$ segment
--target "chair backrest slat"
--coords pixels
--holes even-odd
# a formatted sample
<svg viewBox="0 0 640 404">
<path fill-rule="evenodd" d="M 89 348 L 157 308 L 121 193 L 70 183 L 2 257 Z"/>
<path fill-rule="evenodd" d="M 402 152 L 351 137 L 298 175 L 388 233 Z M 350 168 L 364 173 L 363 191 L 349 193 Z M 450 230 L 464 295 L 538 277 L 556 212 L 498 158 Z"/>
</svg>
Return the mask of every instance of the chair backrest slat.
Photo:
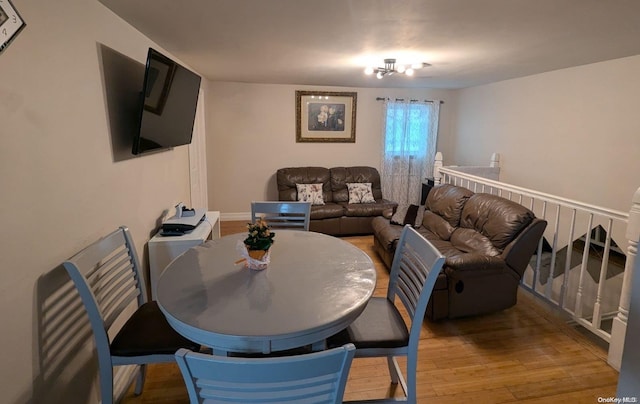
<svg viewBox="0 0 640 404">
<path fill-rule="evenodd" d="M 111 257 L 102 264 L 96 272 L 95 270 L 87 281 L 91 286 L 95 299 L 104 321 L 106 327 L 109 328 L 124 309 L 137 299 L 140 294 L 138 282 L 132 261 L 129 255 L 130 249 L 123 248 L 115 255 Z"/>
<path fill-rule="evenodd" d="M 114 301 L 114 305 L 109 306 L 103 313 L 103 318 L 105 324 L 109 329 L 118 318 L 124 309 L 136 302 L 139 295 L 140 295 L 139 291 L 131 290 L 119 300 Z"/>
<path fill-rule="evenodd" d="M 427 240 L 410 226 L 406 225 L 401 235 L 391 268 L 387 298 L 393 302 L 397 296 L 410 317 L 410 344 L 417 344 L 421 324 L 425 314 L 428 301 L 444 263 L 445 257 Z"/>
<path fill-rule="evenodd" d="M 102 283 L 102 286 L 94 285 L 97 289 L 95 292 L 97 300 L 100 302 L 101 306 L 108 304 L 107 301 L 115 299 L 114 294 L 125 285 L 136 284 L 136 280 L 132 275 L 133 266 L 129 264 L 121 267 L 116 267 L 105 269 L 107 276 L 103 277 L 98 281 Z"/>
<path fill-rule="evenodd" d="M 413 317 L 421 294 L 428 275 L 429 264 L 425 263 L 423 257 L 419 256 L 410 244 L 405 244 L 404 250 L 399 263 L 400 267 L 398 274 L 397 285 L 394 291 L 401 299 L 410 316 Z"/>
<path fill-rule="evenodd" d="M 336 386 L 340 379 L 335 375 L 327 375 L 327 376 L 308 379 L 301 382 L 293 381 L 278 383 L 254 383 L 248 387 L 245 382 L 241 384 L 221 383 L 208 383 L 196 382 L 202 399 L 223 400 L 233 402 L 248 403 L 246 402 L 256 403 L 283 402 L 287 401 L 299 403 L 312 399 L 317 403 L 319 399 L 323 399 L 330 403 L 335 394 Z"/>
<path fill-rule="evenodd" d="M 90 245 L 63 263 L 64 266 L 74 283 L 86 308 L 97 344 L 109 344 L 109 330 L 125 308 L 133 303 L 140 305 L 146 301 L 146 294 L 136 253 L 127 228 L 122 227 Z"/>
<path fill-rule="evenodd" d="M 269 201 L 255 202 L 251 202 L 252 222 L 255 222 L 259 217 L 264 220 L 273 228 L 284 228 L 305 230 L 309 229 L 311 202 L 285 202 Z"/>
<path fill-rule="evenodd" d="M 310 354 L 270 358 L 238 358 L 220 357 L 180 350 L 176 354 L 176 358 L 186 382 L 192 403 L 206 398 L 215 402 L 256 403 L 341 403 L 348 373 L 356 348 L 351 344 L 342 347 Z"/>
</svg>

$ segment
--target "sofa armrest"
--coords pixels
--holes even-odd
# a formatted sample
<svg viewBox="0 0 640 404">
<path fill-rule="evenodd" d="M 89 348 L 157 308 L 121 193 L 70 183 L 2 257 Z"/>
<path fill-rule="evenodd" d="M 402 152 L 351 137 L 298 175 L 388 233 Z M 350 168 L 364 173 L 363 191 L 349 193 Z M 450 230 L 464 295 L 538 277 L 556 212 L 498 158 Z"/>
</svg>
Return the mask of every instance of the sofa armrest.
<svg viewBox="0 0 640 404">
<path fill-rule="evenodd" d="M 469 273 L 474 273 L 480 275 L 484 275 L 493 272 L 503 272 L 506 266 L 504 259 L 500 257 L 486 255 L 478 253 L 463 253 L 450 256 L 447 257 L 445 263 L 445 272 L 448 273 L 452 272 Z"/>
<path fill-rule="evenodd" d="M 396 208 L 387 208 L 382 213 L 382 215 L 385 219 L 389 219 L 390 220 L 395 212 Z"/>
<path fill-rule="evenodd" d="M 517 273 L 521 278 L 529 262 L 538 245 L 539 241 L 543 234 L 547 224 L 545 220 L 535 218 L 513 241 L 506 246 L 501 256 L 503 257 L 507 265 Z"/>
</svg>

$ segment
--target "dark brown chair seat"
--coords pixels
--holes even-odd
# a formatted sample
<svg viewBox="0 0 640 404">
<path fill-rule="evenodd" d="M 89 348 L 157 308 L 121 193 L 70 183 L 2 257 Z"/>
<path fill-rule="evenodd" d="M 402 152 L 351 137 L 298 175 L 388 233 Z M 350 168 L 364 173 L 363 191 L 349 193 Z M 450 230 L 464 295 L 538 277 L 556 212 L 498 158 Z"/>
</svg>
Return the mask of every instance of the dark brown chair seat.
<svg viewBox="0 0 640 404">
<path fill-rule="evenodd" d="M 344 330 L 328 339 L 328 346 L 333 347 L 341 346 L 349 342 L 354 344 L 357 349 L 374 348 L 395 348 L 407 346 L 409 341 L 409 332 L 400 314 L 394 305 L 388 299 L 381 297 L 373 297 L 368 303 L 362 314 Z"/>
</svg>

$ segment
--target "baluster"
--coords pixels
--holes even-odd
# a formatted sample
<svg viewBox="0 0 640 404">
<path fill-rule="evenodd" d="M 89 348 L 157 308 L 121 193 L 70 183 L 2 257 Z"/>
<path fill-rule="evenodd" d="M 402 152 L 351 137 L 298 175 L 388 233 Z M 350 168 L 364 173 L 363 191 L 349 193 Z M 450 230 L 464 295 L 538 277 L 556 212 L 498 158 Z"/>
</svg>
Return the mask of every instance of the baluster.
<svg viewBox="0 0 640 404">
<path fill-rule="evenodd" d="M 632 274 L 638 252 L 638 242 L 640 238 L 640 188 L 638 188 L 634 194 L 627 227 L 626 237 L 629 241 L 622 286 L 621 297 L 617 314 L 613 321 L 611 336 L 608 355 L 608 363 L 619 371 L 622 358 L 629 311 Z"/>
<path fill-rule="evenodd" d="M 577 210 L 574 208 L 572 211 L 571 221 L 570 226 L 568 238 L 567 251 L 564 268 L 564 273 L 563 280 L 560 293 L 560 298 L 559 303 L 560 307 L 566 308 L 565 305 L 565 299 L 568 288 L 568 282 L 570 273 L 573 244 L 575 227 L 576 216 Z"/>
<path fill-rule="evenodd" d="M 609 218 L 608 224 L 605 245 L 603 253 L 598 288 L 593 313 L 593 319 L 592 324 L 596 329 L 600 329 L 601 319 L 601 297 L 604 291 L 605 284 L 607 277 L 609 258 L 611 243 L 612 226 L 613 220 Z"/>
<path fill-rule="evenodd" d="M 556 210 L 556 217 L 554 227 L 554 231 L 552 247 L 552 252 L 549 273 L 546 288 L 545 295 L 550 301 L 555 303 L 552 297 L 553 280 L 553 276 L 555 268 L 555 265 L 557 250 L 558 237 L 560 216 L 560 206 L 558 203 Z"/>
<path fill-rule="evenodd" d="M 434 185 L 438 185 L 442 183 L 442 175 L 439 168 L 443 167 L 443 155 L 441 152 L 437 152 L 435 156 L 434 165 L 433 176 L 434 174 Z"/>
<path fill-rule="evenodd" d="M 574 316 L 577 318 L 582 318 L 582 302 L 583 288 L 586 271 L 588 263 L 590 244 L 591 239 L 590 235 L 593 228 L 593 220 L 594 216 L 592 212 L 589 217 L 586 234 L 587 236 L 585 239 L 585 244 L 582 257 L 578 286 L 576 298 L 576 302 L 574 312 Z"/>
<path fill-rule="evenodd" d="M 537 290 L 537 280 L 541 265 L 542 253 L 544 234 L 540 239 L 538 243 L 538 253 L 536 259 L 536 266 L 534 270 L 534 274 L 533 278 L 532 289 L 535 293 Z M 542 201 L 542 207 L 541 218 L 546 220 L 546 215 L 547 201 Z"/>
</svg>

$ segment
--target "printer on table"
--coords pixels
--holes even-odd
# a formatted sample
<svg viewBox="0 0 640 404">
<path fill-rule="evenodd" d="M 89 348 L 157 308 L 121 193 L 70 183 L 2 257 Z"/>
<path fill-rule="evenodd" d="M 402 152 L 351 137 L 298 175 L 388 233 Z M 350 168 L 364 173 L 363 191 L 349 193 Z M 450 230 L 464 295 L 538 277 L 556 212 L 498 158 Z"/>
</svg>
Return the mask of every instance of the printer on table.
<svg viewBox="0 0 640 404">
<path fill-rule="evenodd" d="M 161 234 L 167 236 L 176 236 L 191 232 L 193 230 L 205 219 L 206 213 L 206 209 L 188 209 L 181 203 L 176 206 L 176 215 L 166 220 L 162 225 Z"/>
</svg>

